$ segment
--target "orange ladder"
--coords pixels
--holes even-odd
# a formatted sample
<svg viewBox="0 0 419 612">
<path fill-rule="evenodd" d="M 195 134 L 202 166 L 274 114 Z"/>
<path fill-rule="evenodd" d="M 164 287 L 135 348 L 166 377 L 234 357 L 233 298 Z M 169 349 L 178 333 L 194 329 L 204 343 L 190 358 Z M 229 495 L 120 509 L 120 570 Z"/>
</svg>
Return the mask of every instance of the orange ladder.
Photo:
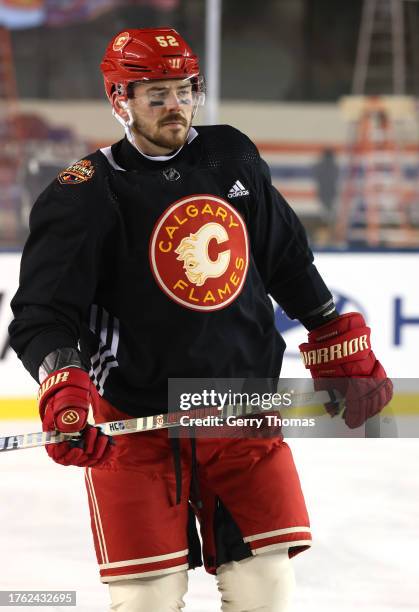
<svg viewBox="0 0 419 612">
<path fill-rule="evenodd" d="M 418 131 L 418 120 L 414 98 L 406 96 L 408 64 L 403 0 L 364 0 L 351 96 L 342 99 L 341 108 L 348 125 L 346 156 L 340 179 L 340 187 L 333 223 L 333 238 L 338 244 L 357 243 L 373 246 L 408 246 L 417 243 L 419 236 L 419 225 L 414 221 L 415 215 L 419 218 L 419 154 L 418 139 L 412 141 L 411 134 Z M 410 166 L 415 167 L 417 176 L 409 177 Z"/>
</svg>

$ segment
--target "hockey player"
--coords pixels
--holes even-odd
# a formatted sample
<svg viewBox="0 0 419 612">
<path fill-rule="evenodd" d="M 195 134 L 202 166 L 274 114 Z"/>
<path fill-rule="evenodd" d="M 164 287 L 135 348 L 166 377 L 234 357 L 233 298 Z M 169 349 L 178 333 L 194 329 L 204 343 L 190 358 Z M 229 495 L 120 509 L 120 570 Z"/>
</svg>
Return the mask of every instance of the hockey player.
<svg viewBox="0 0 419 612">
<path fill-rule="evenodd" d="M 15 317 L 10 327 L 11 344 L 32 376 L 40 382 L 39 407 L 44 430 L 82 432 L 81 444 L 65 442 L 47 447 L 48 454 L 60 464 L 85 466 L 93 536 L 102 581 L 109 584 L 112 610 L 123 612 L 164 612 L 183 609 L 188 569 L 202 564 L 192 509 L 200 519 L 205 569 L 217 577 L 224 612 L 289 610 L 294 581 L 290 558 L 310 546 L 310 527 L 302 492 L 289 448 L 281 438 L 169 440 L 166 430 L 120 436 L 112 443 L 86 420 L 91 404 L 96 423 L 167 411 L 167 378 L 234 377 L 278 377 L 285 345 L 275 328 L 270 293 L 292 319 L 299 319 L 309 331 L 309 341 L 300 348 L 319 389 L 329 377 L 339 377 L 347 398 L 345 418 L 349 427 L 357 427 L 391 400 L 392 385 L 371 349 L 369 330 L 358 312 L 338 316 L 330 293 L 315 267 L 302 225 L 279 193 L 272 186 L 268 169 L 252 141 L 231 126 L 191 127 L 195 111 L 204 99 L 204 85 L 197 58 L 176 30 L 160 28 L 124 31 L 113 38 L 100 65 L 113 113 L 125 128 L 125 137 L 110 147 L 101 149 L 65 169 L 37 200 L 31 214 L 30 235 L 23 253 L 19 290 L 11 303 Z"/>
</svg>

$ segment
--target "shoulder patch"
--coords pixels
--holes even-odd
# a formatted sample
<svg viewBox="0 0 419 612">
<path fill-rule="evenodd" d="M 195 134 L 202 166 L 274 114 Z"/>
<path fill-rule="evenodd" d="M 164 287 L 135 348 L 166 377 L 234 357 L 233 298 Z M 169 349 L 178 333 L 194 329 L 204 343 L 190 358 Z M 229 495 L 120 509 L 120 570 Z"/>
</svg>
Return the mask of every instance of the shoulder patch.
<svg viewBox="0 0 419 612">
<path fill-rule="evenodd" d="M 82 159 L 61 172 L 57 177 L 59 182 L 64 185 L 72 185 L 87 181 L 91 179 L 95 173 L 95 169 L 91 161 L 86 159 Z"/>
</svg>

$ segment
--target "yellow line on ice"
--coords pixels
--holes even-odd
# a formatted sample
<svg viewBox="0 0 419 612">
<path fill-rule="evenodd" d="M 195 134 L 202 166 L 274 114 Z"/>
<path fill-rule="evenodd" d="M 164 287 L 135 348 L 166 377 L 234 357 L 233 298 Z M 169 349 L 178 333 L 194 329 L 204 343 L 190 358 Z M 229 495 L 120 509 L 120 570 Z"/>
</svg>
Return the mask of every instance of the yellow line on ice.
<svg viewBox="0 0 419 612">
<path fill-rule="evenodd" d="M 415 393 L 401 393 L 395 395 L 387 406 L 383 410 L 381 414 L 383 415 L 402 416 L 410 416 L 419 415 L 419 394 Z M 296 417 L 304 417 L 306 418 L 323 415 L 326 411 L 322 405 L 314 405 L 299 408 L 297 407 L 291 407 L 283 410 L 282 416 L 287 418 Z"/>
<path fill-rule="evenodd" d="M 0 398 L 0 420 L 34 419 L 39 418 L 38 408 L 36 399 L 32 398 L 22 398 L 12 397 L 10 398 Z"/>
<path fill-rule="evenodd" d="M 20 398 L 13 397 L 9 398 L 0 398 L 0 420 L 5 420 L 34 419 L 38 418 L 38 409 L 36 400 L 33 398 Z M 383 410 L 382 415 L 389 414 L 400 416 L 406 416 L 419 415 L 419 394 L 409 393 L 404 394 L 398 394 L 394 396 L 390 404 Z M 283 418 L 320 416 L 326 413 L 322 405 L 314 406 L 284 408 L 282 414 Z"/>
</svg>

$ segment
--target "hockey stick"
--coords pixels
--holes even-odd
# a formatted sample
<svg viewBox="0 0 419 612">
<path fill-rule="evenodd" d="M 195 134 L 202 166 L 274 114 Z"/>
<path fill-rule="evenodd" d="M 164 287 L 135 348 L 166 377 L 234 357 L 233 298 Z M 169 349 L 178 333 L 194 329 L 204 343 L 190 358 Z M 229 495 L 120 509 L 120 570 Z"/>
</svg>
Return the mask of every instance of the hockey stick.
<svg viewBox="0 0 419 612">
<path fill-rule="evenodd" d="M 254 406 L 247 404 L 240 404 L 236 405 L 227 405 L 221 410 L 215 407 L 211 409 L 199 409 L 173 413 L 167 413 L 156 415 L 109 422 L 94 425 L 105 434 L 113 436 L 181 426 L 180 418 L 186 415 L 192 418 L 204 418 L 210 416 L 216 416 L 224 420 L 229 416 L 241 417 L 274 412 L 281 409 L 270 408 L 264 411 L 258 406 Z M 49 444 L 78 439 L 81 435 L 77 433 L 68 434 L 55 432 L 36 432 L 0 437 L 0 452 L 4 452 L 29 448 L 44 446 Z M 293 404 L 298 408 L 306 406 L 323 404 L 333 402 L 338 405 L 342 400 L 336 392 L 330 391 L 314 391 L 293 395 Z"/>
</svg>

